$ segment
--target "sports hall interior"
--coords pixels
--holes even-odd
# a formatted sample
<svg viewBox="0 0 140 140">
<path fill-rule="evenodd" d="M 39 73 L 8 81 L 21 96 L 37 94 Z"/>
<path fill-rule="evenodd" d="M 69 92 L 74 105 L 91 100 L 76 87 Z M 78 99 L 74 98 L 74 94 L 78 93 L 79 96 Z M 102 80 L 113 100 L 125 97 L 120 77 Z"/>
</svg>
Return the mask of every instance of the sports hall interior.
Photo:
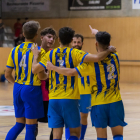
<svg viewBox="0 0 140 140">
<path fill-rule="evenodd" d="M 140 140 L 140 9 L 133 9 L 133 0 L 121 0 L 121 10 L 84 10 L 72 11 L 68 10 L 68 0 L 47 0 L 49 5 L 48 9 L 43 12 L 2 12 L 2 18 L 5 26 L 9 27 L 13 30 L 14 23 L 16 22 L 16 18 L 21 18 L 21 22 L 25 20 L 23 19 L 28 16 L 29 20 L 34 20 L 39 22 L 41 26 L 40 30 L 46 27 L 52 26 L 57 32 L 61 27 L 68 26 L 74 28 L 75 32 L 84 35 L 84 40 L 83 51 L 91 53 L 96 53 L 95 41 L 95 37 L 91 33 L 89 26 L 90 25 L 94 28 L 100 31 L 108 31 L 111 35 L 111 45 L 116 47 L 117 51 L 119 55 L 120 63 L 120 89 L 125 111 L 125 120 L 128 124 L 124 129 L 124 140 L 130 140 L 134 139 L 136 140 Z M 13 85 L 9 83 L 4 83 L 0 82 L 0 106 L 13 106 L 13 101 L 12 97 Z M 15 124 L 15 120 L 14 116 L 0 116 L 0 140 L 4 140 L 5 137 L 9 129 Z M 4 72 L 8 56 L 12 48 L 10 47 L 0 47 L 0 74 Z M 39 123 L 39 133 L 37 139 L 40 140 L 44 140 L 47 138 L 49 139 L 50 130 L 47 123 Z M 95 128 L 91 126 L 90 113 L 89 115 L 88 122 L 88 126 L 85 138 L 87 140 L 96 140 L 96 133 Z M 25 129 L 17 139 L 19 140 L 23 140 L 25 133 Z M 112 140 L 112 135 L 110 130 L 108 127 L 108 140 Z M 56 40 L 54 48 L 59 46 L 58 40 Z M 40 36 L 38 35 L 37 43 L 40 45 Z M 64 134 L 62 139 L 65 139 Z"/>
</svg>

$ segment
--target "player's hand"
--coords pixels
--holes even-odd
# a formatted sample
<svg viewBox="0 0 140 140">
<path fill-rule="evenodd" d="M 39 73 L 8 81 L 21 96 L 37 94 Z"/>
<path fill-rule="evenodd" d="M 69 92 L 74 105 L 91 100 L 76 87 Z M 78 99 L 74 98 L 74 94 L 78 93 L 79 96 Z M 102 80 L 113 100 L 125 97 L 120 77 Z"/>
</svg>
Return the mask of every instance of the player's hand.
<svg viewBox="0 0 140 140">
<path fill-rule="evenodd" d="M 47 69 L 49 70 L 53 70 L 54 69 L 54 65 L 49 61 L 47 61 Z"/>
<path fill-rule="evenodd" d="M 39 51 L 38 46 L 38 45 L 34 43 L 33 42 L 31 49 L 35 58 L 38 58 L 39 53 L 41 52 L 41 47 Z"/>
<path fill-rule="evenodd" d="M 89 27 L 93 35 L 96 35 L 98 31 L 97 29 L 93 29 L 90 24 Z"/>
<path fill-rule="evenodd" d="M 116 52 L 116 48 L 113 46 L 109 46 L 108 49 L 110 52 Z"/>
</svg>

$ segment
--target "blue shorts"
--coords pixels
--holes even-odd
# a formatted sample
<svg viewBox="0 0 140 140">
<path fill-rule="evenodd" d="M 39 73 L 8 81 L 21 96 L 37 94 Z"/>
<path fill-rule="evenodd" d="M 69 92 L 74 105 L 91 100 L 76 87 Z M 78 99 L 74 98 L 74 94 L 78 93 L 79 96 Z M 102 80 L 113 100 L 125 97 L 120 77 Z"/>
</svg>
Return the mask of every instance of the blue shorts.
<svg viewBox="0 0 140 140">
<path fill-rule="evenodd" d="M 80 127 L 80 114 L 79 109 L 78 102 L 77 98 L 76 100 L 72 99 L 53 99 L 49 100 L 48 117 L 48 124 L 50 128 L 59 128 L 64 127 L 64 124 L 66 128 L 73 128 Z"/>
<path fill-rule="evenodd" d="M 43 101 L 41 87 L 39 86 L 21 85 L 23 84 L 21 84 L 16 83 L 14 84 L 13 93 L 13 99 L 15 111 L 15 117 L 18 118 L 24 117 L 30 119 L 36 119 L 44 117 L 44 112 Z"/>
<path fill-rule="evenodd" d="M 107 126 L 112 127 L 119 126 L 117 125 L 123 126 L 123 127 L 127 125 L 128 124 L 124 122 L 124 116 L 125 118 L 124 109 L 123 103 L 122 101 L 118 101 L 113 103 L 100 105 L 92 106 L 91 111 L 91 116 L 92 126 L 95 126 L 97 128 L 106 128 Z"/>
<path fill-rule="evenodd" d="M 80 112 L 84 113 L 88 113 L 90 111 L 91 105 L 91 94 L 82 94 L 84 95 L 80 95 L 79 105 L 80 107 Z"/>
</svg>

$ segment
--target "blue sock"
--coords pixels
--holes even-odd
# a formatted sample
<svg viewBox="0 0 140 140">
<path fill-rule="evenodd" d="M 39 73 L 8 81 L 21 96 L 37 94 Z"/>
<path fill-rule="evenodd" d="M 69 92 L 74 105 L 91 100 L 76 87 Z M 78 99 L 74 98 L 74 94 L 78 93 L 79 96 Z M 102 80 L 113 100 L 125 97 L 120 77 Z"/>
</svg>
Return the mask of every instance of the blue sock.
<svg viewBox="0 0 140 140">
<path fill-rule="evenodd" d="M 31 124 L 33 125 L 26 124 L 26 131 L 25 140 L 35 140 L 35 134 L 36 128 L 36 124 Z"/>
<path fill-rule="evenodd" d="M 21 132 L 24 128 L 25 126 L 25 124 L 16 122 L 16 124 L 11 128 L 7 134 L 7 135 L 5 139 L 6 140 L 15 140 L 17 137 Z"/>
<path fill-rule="evenodd" d="M 85 132 L 86 134 L 87 125 L 81 125 L 81 135 L 80 140 L 84 140 Z"/>
<path fill-rule="evenodd" d="M 70 136 L 69 139 L 70 140 L 79 140 L 78 137 L 74 136 Z"/>
<path fill-rule="evenodd" d="M 123 136 L 121 135 L 117 135 L 112 138 L 115 140 L 123 140 Z"/>
<path fill-rule="evenodd" d="M 66 140 L 68 140 L 70 136 L 70 132 L 69 128 L 65 128 L 65 136 Z"/>
<path fill-rule="evenodd" d="M 107 140 L 107 138 L 97 138 L 97 140 Z"/>
</svg>

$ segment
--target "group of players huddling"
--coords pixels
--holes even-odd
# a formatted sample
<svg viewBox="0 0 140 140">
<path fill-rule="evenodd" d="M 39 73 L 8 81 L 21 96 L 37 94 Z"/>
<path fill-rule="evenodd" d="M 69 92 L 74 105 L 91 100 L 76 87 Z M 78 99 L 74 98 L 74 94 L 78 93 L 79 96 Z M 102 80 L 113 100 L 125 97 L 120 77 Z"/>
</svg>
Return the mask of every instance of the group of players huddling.
<svg viewBox="0 0 140 140">
<path fill-rule="evenodd" d="M 111 37 L 109 33 L 99 31 L 90 27 L 92 34 L 95 35 L 96 41 L 95 46 L 98 54 L 90 54 L 81 50 L 82 48 L 84 37 L 79 34 L 75 34 L 75 31 L 69 27 L 64 27 L 59 30 L 58 35 L 59 47 L 52 50 L 48 47 L 53 47 L 56 37 L 55 29 L 49 28 L 45 28 L 42 32 L 41 37 L 42 43 L 40 47 L 35 44 L 40 26 L 38 22 L 34 21 L 29 21 L 23 25 L 23 34 L 26 41 L 12 49 L 9 55 L 6 68 L 5 75 L 9 82 L 14 83 L 13 92 L 13 99 L 16 119 L 16 123 L 8 132 L 5 140 L 15 140 L 25 127 L 26 126 L 25 140 L 35 140 L 36 138 L 37 119 L 48 116 L 48 126 L 53 129 L 53 140 L 62 140 L 63 128 L 65 125 L 66 140 L 84 140 L 85 133 L 87 128 L 87 122 L 88 112 L 91 111 L 91 121 L 97 132 L 97 140 L 107 140 L 107 125 L 112 129 L 113 140 L 123 140 L 123 127 L 127 125 L 124 121 L 124 109 L 120 93 L 119 83 L 120 73 L 120 67 L 118 55 L 115 48 L 110 45 Z M 49 101 L 48 110 L 44 115 L 44 110 L 41 86 L 41 80 L 44 80 L 49 78 Z M 13 70 L 15 70 L 15 79 L 12 75 Z M 46 68 L 49 72 L 49 74 L 45 72 Z"/>
</svg>

